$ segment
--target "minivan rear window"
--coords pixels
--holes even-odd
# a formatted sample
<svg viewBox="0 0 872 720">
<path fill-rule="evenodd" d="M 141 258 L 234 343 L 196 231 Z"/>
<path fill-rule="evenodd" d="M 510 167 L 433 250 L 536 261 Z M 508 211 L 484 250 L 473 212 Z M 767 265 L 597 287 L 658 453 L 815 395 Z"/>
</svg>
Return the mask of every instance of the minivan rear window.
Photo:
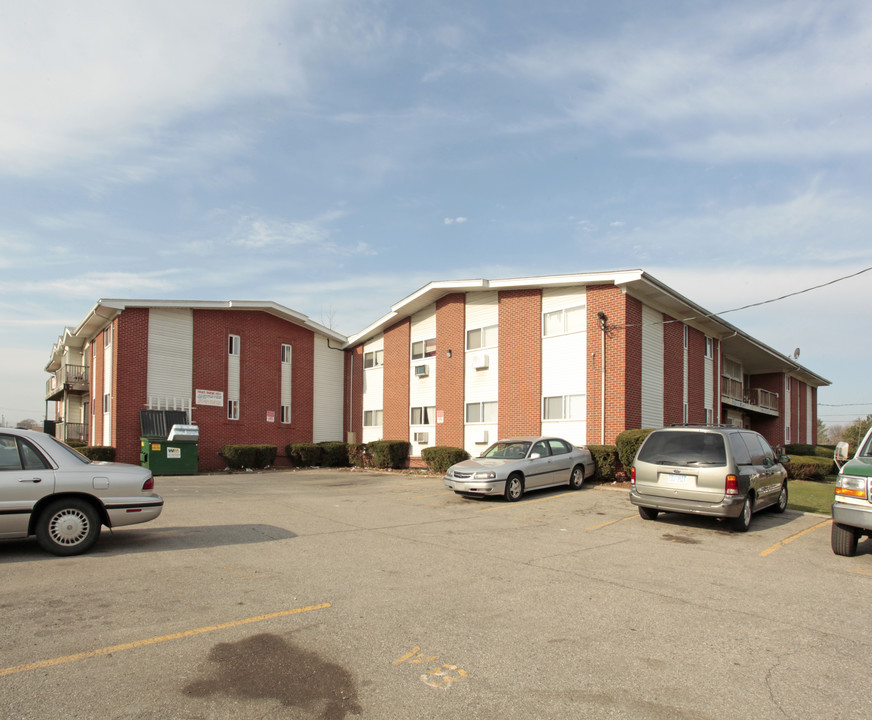
<svg viewBox="0 0 872 720">
<path fill-rule="evenodd" d="M 638 461 L 661 465 L 688 466 L 726 466 L 726 455 L 724 437 L 720 433 L 685 431 L 655 432 L 647 438 L 639 452 Z"/>
</svg>

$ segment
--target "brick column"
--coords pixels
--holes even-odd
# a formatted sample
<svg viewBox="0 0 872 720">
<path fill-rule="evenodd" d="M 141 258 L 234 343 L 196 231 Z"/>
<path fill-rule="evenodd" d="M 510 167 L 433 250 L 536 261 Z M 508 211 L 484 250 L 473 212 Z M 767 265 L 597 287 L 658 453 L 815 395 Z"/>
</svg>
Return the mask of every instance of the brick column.
<svg viewBox="0 0 872 720">
<path fill-rule="evenodd" d="M 464 431 L 465 415 L 464 398 L 465 376 L 465 293 L 456 293 L 444 297 L 436 302 L 436 332 L 437 340 L 436 371 L 436 411 L 443 414 L 443 423 L 436 423 L 435 436 L 435 445 L 464 448 Z"/>
<path fill-rule="evenodd" d="M 411 355 L 410 340 L 411 321 L 407 318 L 385 330 L 384 335 L 384 395 L 383 418 L 383 440 L 409 440 L 410 388 L 410 359 Z"/>
<path fill-rule="evenodd" d="M 542 304 L 541 289 L 505 291 L 499 293 L 499 388 L 498 409 L 499 437 L 537 435 L 541 433 L 542 353 L 541 322 Z"/>
</svg>

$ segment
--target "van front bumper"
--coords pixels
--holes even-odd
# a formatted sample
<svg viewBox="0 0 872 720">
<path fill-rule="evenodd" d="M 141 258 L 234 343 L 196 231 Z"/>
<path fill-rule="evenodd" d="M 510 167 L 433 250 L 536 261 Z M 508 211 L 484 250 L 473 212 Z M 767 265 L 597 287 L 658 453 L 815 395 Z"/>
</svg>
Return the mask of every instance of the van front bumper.
<svg viewBox="0 0 872 720">
<path fill-rule="evenodd" d="M 707 502 L 682 499 L 650 494 L 640 494 L 634 487 L 630 492 L 630 500 L 633 505 L 649 508 L 664 512 L 674 512 L 726 518 L 735 518 L 741 514 L 745 498 L 744 496 L 724 496 L 719 502 Z"/>
<path fill-rule="evenodd" d="M 834 502 L 832 506 L 832 514 L 833 522 L 842 525 L 872 531 L 872 508 L 865 508 L 861 506 L 845 504 L 845 503 Z"/>
</svg>

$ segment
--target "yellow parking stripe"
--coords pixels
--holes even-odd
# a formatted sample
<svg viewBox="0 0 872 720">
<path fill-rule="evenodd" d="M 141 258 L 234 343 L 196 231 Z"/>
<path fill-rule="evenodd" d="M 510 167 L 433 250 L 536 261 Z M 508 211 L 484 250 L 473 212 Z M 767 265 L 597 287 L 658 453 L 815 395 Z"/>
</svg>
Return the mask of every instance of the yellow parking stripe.
<svg viewBox="0 0 872 720">
<path fill-rule="evenodd" d="M 523 501 L 503 504 L 478 510 L 475 512 L 483 512 L 495 510 L 515 508 L 527 505 L 551 500 L 575 494 L 573 491 L 556 495 L 547 496 L 533 500 Z"/>
<path fill-rule="evenodd" d="M 759 553 L 759 556 L 764 557 L 769 555 L 804 535 L 830 524 L 831 520 L 827 519 L 808 528 L 798 532 L 782 540 Z"/>
<path fill-rule="evenodd" d="M 594 526 L 585 529 L 589 531 L 597 530 L 610 525 L 629 520 L 639 517 L 637 513 L 633 515 L 629 516 L 615 520 L 610 521 Z"/>
<path fill-rule="evenodd" d="M 321 604 L 286 610 L 254 617 L 180 632 L 168 635 L 141 640 L 61 657 L 0 669 L 0 677 L 81 660 L 122 651 L 129 650 L 224 629 L 231 628 L 262 621 L 331 607 L 330 602 Z"/>
</svg>

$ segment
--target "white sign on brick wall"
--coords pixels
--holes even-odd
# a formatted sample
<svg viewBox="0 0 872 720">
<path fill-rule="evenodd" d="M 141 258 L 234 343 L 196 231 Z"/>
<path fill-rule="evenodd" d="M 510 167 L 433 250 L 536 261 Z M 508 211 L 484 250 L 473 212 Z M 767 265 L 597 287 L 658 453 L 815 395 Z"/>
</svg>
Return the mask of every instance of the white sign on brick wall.
<svg viewBox="0 0 872 720">
<path fill-rule="evenodd" d="M 196 389 L 195 392 L 195 403 L 198 405 L 223 407 L 224 403 L 224 395 L 223 391 L 216 391 Z"/>
</svg>

